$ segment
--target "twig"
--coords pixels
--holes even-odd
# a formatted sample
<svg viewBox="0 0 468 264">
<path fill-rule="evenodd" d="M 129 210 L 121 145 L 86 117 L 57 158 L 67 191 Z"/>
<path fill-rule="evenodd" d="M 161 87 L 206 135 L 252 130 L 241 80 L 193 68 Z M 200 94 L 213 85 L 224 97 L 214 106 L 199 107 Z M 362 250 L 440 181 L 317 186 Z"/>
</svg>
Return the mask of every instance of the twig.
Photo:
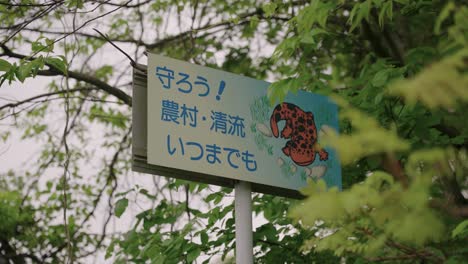
<svg viewBox="0 0 468 264">
<path fill-rule="evenodd" d="M 109 5 L 111 6 L 115 6 L 129 8 L 137 8 L 141 6 L 145 5 L 152 2 L 154 0 L 145 0 L 147 1 L 137 3 L 137 4 L 130 5 L 128 2 L 122 5 L 123 4 L 118 4 L 109 2 L 97 1 L 90 1 L 96 3 Z"/>
<path fill-rule="evenodd" d="M 130 55 L 129 55 L 115 44 L 104 34 L 100 32 L 100 31 L 95 28 L 92 29 L 95 31 L 108 42 L 119 51 L 127 57 L 130 61 L 131 66 L 138 69 L 142 71 L 146 71 L 146 68 L 144 68 L 140 66 L 132 59 Z"/>
<path fill-rule="evenodd" d="M 57 2 L 55 1 L 51 1 L 51 2 L 40 4 L 20 4 L 5 2 L 0 2 L 0 5 L 2 5 L 10 7 L 42 7 L 51 6 L 57 4 Z M 61 2 L 63 2 L 62 0 Z"/>
<path fill-rule="evenodd" d="M 30 21 L 23 22 L 23 26 L 22 24 L 21 27 L 12 34 L 5 39 L 1 44 L 3 45 L 7 43 L 10 40 L 24 28 L 32 22 L 41 17 L 45 15 L 54 9 L 60 6 L 63 2 L 62 0 L 61 2 L 57 2 L 53 5 L 49 6 L 48 8 L 44 10 L 39 12 L 40 13 L 36 15 L 29 20 Z"/>
</svg>

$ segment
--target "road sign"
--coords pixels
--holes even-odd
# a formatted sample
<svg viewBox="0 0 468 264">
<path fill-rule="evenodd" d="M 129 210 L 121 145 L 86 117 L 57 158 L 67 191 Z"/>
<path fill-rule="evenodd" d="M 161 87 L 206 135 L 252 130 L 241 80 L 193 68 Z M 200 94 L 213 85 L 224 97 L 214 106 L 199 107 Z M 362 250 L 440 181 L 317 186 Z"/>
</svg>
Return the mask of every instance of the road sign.
<svg viewBox="0 0 468 264">
<path fill-rule="evenodd" d="M 270 83 L 153 54 L 149 54 L 147 74 L 137 70 L 134 74 L 133 120 L 134 126 L 134 170 L 214 184 L 233 187 L 236 181 L 250 182 L 253 190 L 261 192 L 293 197 L 300 196 L 297 190 L 306 185 L 307 179 L 324 179 L 328 185 L 341 187 L 341 173 L 340 166 L 335 150 L 320 147 L 320 132 L 326 126 L 338 130 L 337 106 L 326 97 L 311 93 L 300 91 L 295 94 L 288 94 L 283 102 L 271 104 L 267 94 Z"/>
</svg>

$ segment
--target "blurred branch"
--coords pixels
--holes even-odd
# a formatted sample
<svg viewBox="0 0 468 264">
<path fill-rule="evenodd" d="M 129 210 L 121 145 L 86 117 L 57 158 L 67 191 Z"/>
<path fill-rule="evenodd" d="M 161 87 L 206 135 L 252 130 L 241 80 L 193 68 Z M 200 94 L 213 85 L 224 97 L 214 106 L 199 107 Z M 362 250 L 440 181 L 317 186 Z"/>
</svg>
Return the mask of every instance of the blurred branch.
<svg viewBox="0 0 468 264">
<path fill-rule="evenodd" d="M 381 33 L 383 38 L 382 39 L 384 44 L 388 45 L 391 56 L 390 57 L 397 62 L 401 66 L 405 65 L 404 57 L 405 55 L 405 50 L 403 49 L 402 42 L 395 33 L 389 30 L 388 25 L 383 27 L 380 33 Z M 378 18 L 379 16 L 374 8 L 371 11 L 371 15 L 373 22 L 373 24 L 378 25 Z"/>
<path fill-rule="evenodd" d="M 434 199 L 430 201 L 430 206 L 433 208 L 441 210 L 456 218 L 464 218 L 464 219 L 468 218 L 468 205 L 455 205 L 446 201 L 445 201 L 438 199 Z"/>
<path fill-rule="evenodd" d="M 401 162 L 394 157 L 393 154 L 385 154 L 384 158 L 383 159 L 383 166 L 384 170 L 391 174 L 394 178 L 396 180 L 402 184 L 403 188 L 407 188 L 409 184 L 408 178 L 406 174 L 404 172 Z"/>
<path fill-rule="evenodd" d="M 376 55 L 382 58 L 390 58 L 397 63 L 398 66 L 404 66 L 404 52 L 402 49 L 400 44 L 396 43 L 396 36 L 386 28 L 382 30 L 374 30 L 372 25 L 378 25 L 378 19 L 375 19 L 373 15 L 371 23 L 370 23 L 365 20 L 361 22 L 363 35 L 366 40 L 370 42 L 372 48 Z"/>
<path fill-rule="evenodd" d="M 441 123 L 433 126 L 431 127 L 446 135 L 452 138 L 456 137 L 462 134 L 458 131 L 458 129 L 452 126 L 447 125 L 442 121 Z M 464 142 L 461 144 L 453 144 L 455 145 L 463 147 L 468 149 L 468 142 Z"/>
<path fill-rule="evenodd" d="M 409 260 L 420 259 L 421 256 L 418 254 L 410 254 L 408 255 L 402 255 L 396 256 L 382 257 L 370 258 L 366 258 L 367 261 L 374 262 L 384 262 L 388 261 L 405 260 Z"/>
<path fill-rule="evenodd" d="M 385 243 L 386 246 L 392 248 L 396 249 L 401 252 L 405 254 L 406 255 L 399 256 L 397 257 L 409 256 L 406 258 L 411 259 L 420 259 L 424 261 L 425 260 L 436 260 L 438 264 L 439 263 L 443 262 L 443 259 L 426 250 L 418 250 L 408 246 L 398 243 L 391 239 L 387 239 Z M 368 236 L 369 236 L 375 239 L 375 236 L 372 231 L 368 228 L 357 228 L 357 230 Z M 384 259 L 380 260 L 384 262 Z"/>
</svg>

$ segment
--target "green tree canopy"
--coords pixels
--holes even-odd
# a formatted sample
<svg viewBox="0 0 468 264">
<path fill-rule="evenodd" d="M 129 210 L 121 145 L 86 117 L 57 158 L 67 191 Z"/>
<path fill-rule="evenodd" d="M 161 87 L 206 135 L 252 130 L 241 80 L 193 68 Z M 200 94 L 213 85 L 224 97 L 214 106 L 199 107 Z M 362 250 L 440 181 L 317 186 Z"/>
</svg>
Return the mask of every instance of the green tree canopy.
<svg viewBox="0 0 468 264">
<path fill-rule="evenodd" d="M 328 187 L 321 181 L 313 182 L 302 192 L 309 197 L 302 201 L 258 194 L 253 195 L 254 215 L 267 220 L 254 232 L 254 252 L 257 263 L 355 263 L 389 261 L 396 263 L 461 263 L 468 258 L 467 150 L 468 128 L 464 115 L 468 107 L 468 5 L 467 1 L 391 0 L 272 1 L 267 3 L 252 1 L 148 1 L 17 0 L 0 2 L 0 92 L 5 89 L 21 100 L 0 99 L 0 138 L 13 149 L 22 141 L 38 148 L 23 166 L 0 171 L 0 263 L 88 263 L 95 258 L 117 263 L 191 263 L 231 261 L 234 247 L 233 190 L 172 179 L 131 173 L 131 69 L 146 63 L 145 50 L 259 79 L 275 80 L 269 91 L 270 102 L 281 101 L 288 92 L 305 90 L 333 97 L 340 107 L 340 133 L 325 131 L 325 143 L 337 149 L 343 165 L 343 192 Z M 131 224 L 120 228 L 123 218 L 131 218 Z"/>
</svg>

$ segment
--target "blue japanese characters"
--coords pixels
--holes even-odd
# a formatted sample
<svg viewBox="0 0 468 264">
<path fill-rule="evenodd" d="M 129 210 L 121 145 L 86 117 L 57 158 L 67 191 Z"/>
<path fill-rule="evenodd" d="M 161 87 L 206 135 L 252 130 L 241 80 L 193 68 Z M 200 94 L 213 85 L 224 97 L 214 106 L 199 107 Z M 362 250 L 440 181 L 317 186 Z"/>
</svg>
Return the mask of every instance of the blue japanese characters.
<svg viewBox="0 0 468 264">
<path fill-rule="evenodd" d="M 184 104 L 179 107 L 179 103 L 169 100 L 162 100 L 161 113 L 161 121 L 172 122 L 179 124 L 180 119 L 183 126 L 187 125 L 196 128 L 198 123 L 198 113 L 199 111 L 196 106 L 188 107 Z M 244 118 L 235 115 L 231 115 L 221 112 L 212 110 L 210 115 L 211 121 L 210 130 L 220 133 L 225 134 L 243 137 L 245 137 L 245 131 Z M 202 116 L 202 121 L 206 121 L 206 116 Z"/>
<path fill-rule="evenodd" d="M 208 162 L 210 164 L 220 164 L 224 162 L 227 162 L 231 168 L 238 169 L 239 167 L 239 163 L 241 163 L 243 168 L 251 172 L 257 170 L 257 163 L 253 158 L 255 156 L 247 151 L 242 152 L 235 148 L 222 147 L 215 144 L 211 144 L 203 145 L 197 142 L 184 142 L 183 138 L 178 138 L 174 146 L 169 134 L 167 137 L 167 150 L 170 155 L 174 155 L 178 151 L 180 156 L 185 156 L 187 151 L 187 156 L 194 161 Z"/>
<path fill-rule="evenodd" d="M 177 72 L 178 77 L 175 82 L 178 91 L 188 94 L 192 92 L 194 86 L 196 87 L 196 91 L 200 97 L 205 97 L 209 95 L 210 91 L 210 86 L 207 79 L 205 77 L 197 75 L 195 76 L 195 80 L 192 85 L 191 75 L 181 72 Z M 175 78 L 175 74 L 174 70 L 170 69 L 165 66 L 161 67 L 157 66 L 156 69 L 156 75 L 160 81 L 163 88 L 167 89 L 171 89 L 172 82 Z M 225 80 L 220 80 L 218 88 L 218 92 L 216 96 L 216 100 L 221 100 L 221 95 L 224 90 L 225 86 Z"/>
</svg>

